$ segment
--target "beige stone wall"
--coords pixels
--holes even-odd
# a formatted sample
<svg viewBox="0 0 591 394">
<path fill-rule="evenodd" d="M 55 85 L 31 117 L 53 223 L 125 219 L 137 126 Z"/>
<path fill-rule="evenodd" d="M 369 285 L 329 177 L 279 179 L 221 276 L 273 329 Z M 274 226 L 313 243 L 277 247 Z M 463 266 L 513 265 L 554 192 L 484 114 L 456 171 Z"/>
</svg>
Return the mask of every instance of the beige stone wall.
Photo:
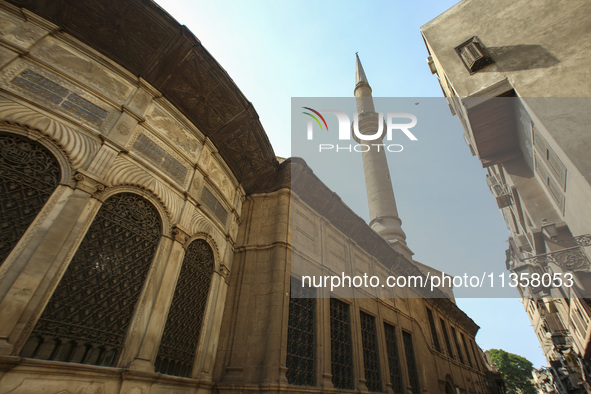
<svg viewBox="0 0 591 394">
<path fill-rule="evenodd" d="M 0 268 L 0 356 L 1 360 L 0 392 L 78 392 L 129 393 L 210 391 L 214 364 L 224 303 L 245 193 L 210 141 L 157 91 L 144 81 L 36 15 L 0 2 L 0 131 L 25 136 L 42 144 L 56 156 L 62 171 L 61 182 L 35 220 Z M 115 368 L 111 368 L 18 358 L 19 353 L 103 202 L 111 196 L 122 192 L 136 193 L 147 199 L 157 208 L 163 223 L 161 239 L 124 343 L 124 349 Z M 185 251 L 190 242 L 199 238 L 207 241 L 214 251 L 215 266 L 191 380 L 154 374 L 154 362 Z M 65 95 L 83 100 L 88 111 L 62 104 L 47 92 L 36 89 L 32 80 L 40 81 L 64 101 L 70 100 Z"/>
<path fill-rule="evenodd" d="M 591 310 L 582 299 L 588 297 L 591 285 L 587 278 L 591 269 L 591 248 L 586 240 L 591 234 L 591 164 L 588 153 L 591 146 L 591 137 L 588 132 L 591 89 L 588 64 L 591 59 L 589 20 L 591 5 L 588 1 L 576 0 L 558 4 L 550 0 L 505 2 L 499 1 L 464 0 L 441 15 L 424 25 L 421 29 L 435 72 L 444 92 L 466 131 L 465 138 L 473 153 L 481 153 L 474 137 L 486 127 L 470 113 L 470 108 L 509 91 L 515 91 L 511 110 L 489 116 L 487 120 L 490 125 L 509 120 L 503 127 L 516 135 L 516 141 L 497 139 L 496 148 L 504 155 L 503 149 L 515 149 L 513 156 L 505 156 L 492 165 L 479 157 L 488 170 L 489 180 L 493 179 L 511 195 L 511 204 L 500 208 L 511 234 L 510 248 L 513 252 L 509 268 L 514 272 L 557 274 L 574 273 L 574 287 L 528 288 L 521 290 L 524 305 L 543 350 L 548 360 L 562 360 L 571 368 L 569 374 L 575 386 L 589 379 L 583 376 L 591 346 Z M 494 63 L 470 75 L 454 48 L 476 35 L 490 54 Z M 555 238 L 542 230 L 547 225 L 555 225 L 557 232 Z M 567 345 L 553 343 L 551 336 L 555 334 L 563 338 Z M 488 143 L 481 138 L 481 145 Z"/>
<path fill-rule="evenodd" d="M 584 0 L 577 0 L 558 5 L 549 0 L 537 1 L 533 7 L 529 1 L 515 1 L 509 5 L 502 1 L 464 0 L 433 20 L 422 26 L 421 30 L 445 95 L 449 97 L 495 96 L 513 88 L 520 100 L 515 109 L 524 112 L 566 168 L 566 183 L 563 187 L 564 204 L 555 202 L 549 190 L 543 186 L 529 194 L 546 200 L 539 209 L 534 202 L 528 207 L 537 218 L 532 227 L 541 227 L 541 218 L 547 218 L 550 222 L 565 221 L 574 236 L 590 233 L 591 202 L 588 197 L 591 193 L 590 163 L 588 156 L 591 140 L 587 132 L 587 126 L 591 120 L 588 109 L 590 104 L 591 86 L 587 64 L 591 58 L 591 47 L 587 16 L 591 10 L 591 4 Z M 473 36 L 478 36 L 495 62 L 470 76 L 454 48 Z M 520 182 L 527 170 L 526 163 L 517 159 L 510 165 L 515 169 L 508 174 L 508 181 Z M 466 123 L 468 139 L 471 140 L 465 100 L 452 99 L 455 111 Z M 525 148 L 520 146 L 526 161 L 533 161 Z M 533 187 L 523 186 L 525 194 Z M 531 172 L 544 183 L 539 174 Z M 524 130 L 531 137 L 532 130 Z M 553 212 L 547 212 L 548 204 Z"/>
<path fill-rule="evenodd" d="M 303 389 L 287 384 L 285 372 L 291 257 L 305 258 L 319 267 L 324 261 L 386 276 L 385 267 L 285 189 L 271 193 L 246 196 L 244 191 L 210 140 L 148 83 L 36 15 L 0 1 L 0 131 L 26 136 L 39 142 L 54 154 L 62 169 L 61 182 L 0 269 L 0 393 L 75 392 L 110 393 L 179 393 L 267 391 L 303 392 L 332 391 L 330 364 L 330 318 L 327 298 L 318 299 L 317 387 Z M 18 357 L 25 343 L 105 199 L 122 192 L 136 193 L 152 202 L 162 219 L 162 235 L 124 342 L 123 351 L 114 368 Z M 451 380 L 459 387 L 484 393 L 482 372 L 433 349 L 425 307 L 429 305 L 437 320 L 442 317 L 471 340 L 475 332 L 427 301 L 415 298 L 385 299 L 354 298 L 345 300 L 351 307 L 355 387 L 365 390 L 359 317 L 360 309 L 376 317 L 384 388 L 388 386 L 385 346 L 381 328 L 384 321 L 412 333 L 422 391 L 440 393 L 445 381 Z M 215 265 L 191 379 L 154 374 L 154 362 L 186 248 L 194 239 L 205 239 L 214 251 Z M 292 248 L 290 221 L 295 209 L 304 212 L 316 237 L 298 252 Z M 47 91 L 69 96 L 83 100 L 89 112 L 54 101 Z M 408 386 L 406 364 L 402 358 L 404 384 Z M 444 346 L 441 328 L 438 324 L 439 339 Z M 48 91 L 37 89 L 40 80 Z"/>
<path fill-rule="evenodd" d="M 586 0 L 573 0 L 559 6 L 552 0 L 539 0 L 533 7 L 528 1 L 515 1 L 509 4 L 504 1 L 463 0 L 441 15 L 420 27 L 438 69 L 443 69 L 460 97 L 465 97 L 490 87 L 507 78 L 521 97 L 588 97 L 591 86 L 585 62 L 591 55 L 591 45 L 585 38 L 589 36 L 588 17 L 591 5 Z M 468 72 L 453 49 L 473 36 L 478 36 L 496 61 L 483 72 L 478 72 L 467 78 Z"/>
<path fill-rule="evenodd" d="M 227 302 L 224 313 L 220 343 L 214 376 L 220 392 L 229 393 L 245 390 L 283 392 L 341 392 L 333 388 L 331 370 L 329 289 L 315 289 L 319 297 L 316 302 L 316 350 L 315 387 L 304 387 L 287 384 L 286 374 L 287 342 L 291 276 L 298 277 L 302 274 L 290 271 L 295 259 L 308 259 L 305 268 L 318 273 L 333 273 L 326 267 L 349 269 L 355 274 L 366 272 L 380 275 L 388 270 L 287 189 L 283 189 L 275 192 L 248 196 L 244 206 L 243 222 L 240 228 Z M 488 391 L 484 386 L 484 366 L 479 348 L 475 348 L 479 361 L 471 367 L 458 361 L 455 345 L 452 341 L 453 357 L 449 357 L 439 319 L 445 319 L 451 341 L 451 325 L 469 341 L 474 339 L 466 327 L 454 317 L 444 313 L 428 300 L 407 294 L 400 298 L 379 298 L 368 294 L 363 298 L 341 298 L 350 308 L 354 365 L 354 380 L 356 389 L 366 391 L 361 339 L 360 312 L 368 313 L 376 319 L 381 375 L 384 390 L 391 392 L 391 386 L 383 327 L 384 322 L 396 326 L 404 385 L 409 387 L 409 383 L 401 329 L 412 334 L 421 388 L 425 392 L 441 393 L 446 381 L 452 381 L 458 387 L 480 393 Z M 438 352 L 434 347 L 426 310 L 427 306 L 433 311 L 441 348 Z M 329 264 L 322 261 L 333 259 Z M 472 364 L 476 361 L 471 353 Z"/>
</svg>

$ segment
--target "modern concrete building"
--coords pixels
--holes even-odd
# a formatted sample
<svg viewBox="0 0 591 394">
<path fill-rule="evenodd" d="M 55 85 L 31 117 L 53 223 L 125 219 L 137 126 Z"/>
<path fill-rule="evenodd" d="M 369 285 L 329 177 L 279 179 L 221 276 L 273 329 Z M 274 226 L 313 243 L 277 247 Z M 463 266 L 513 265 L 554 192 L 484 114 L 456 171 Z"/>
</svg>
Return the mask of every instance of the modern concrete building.
<svg viewBox="0 0 591 394">
<path fill-rule="evenodd" d="M 498 1 L 464 0 L 421 28 L 429 56 L 427 60 L 432 73 L 436 75 L 453 113 L 457 115 L 465 130 L 464 137 L 469 148 L 487 170 L 487 181 L 510 231 L 506 266 L 524 285 L 518 287 L 526 310 L 557 380 L 562 382 L 569 392 L 589 390 L 591 350 L 591 323 L 589 264 L 591 237 L 591 160 L 589 154 L 591 143 L 590 123 L 591 93 L 591 2 L 584 0 L 573 0 L 559 3 L 552 1 Z"/>
<path fill-rule="evenodd" d="M 0 2 L 0 344 L 0 393 L 190 393 L 299 392 L 494 393 L 498 388 L 474 339 L 479 327 L 446 296 L 429 299 L 412 289 L 406 298 L 348 298 L 337 298 L 326 289 L 302 288 L 291 269 L 292 259 L 305 259 L 314 264 L 329 261 L 384 277 L 391 274 L 421 274 L 413 263 L 384 240 L 327 188 L 301 159 L 278 161 L 251 104 L 196 38 L 151 0 L 104 1 L 13 0 Z"/>
</svg>

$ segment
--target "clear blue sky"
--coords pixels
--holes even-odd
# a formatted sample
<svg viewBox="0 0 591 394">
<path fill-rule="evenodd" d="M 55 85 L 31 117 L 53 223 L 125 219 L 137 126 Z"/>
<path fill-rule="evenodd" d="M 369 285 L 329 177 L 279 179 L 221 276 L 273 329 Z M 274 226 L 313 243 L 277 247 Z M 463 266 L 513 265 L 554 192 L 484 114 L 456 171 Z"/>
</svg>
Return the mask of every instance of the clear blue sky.
<svg viewBox="0 0 591 394">
<path fill-rule="evenodd" d="M 278 156 L 291 157 L 291 97 L 353 97 L 355 69 L 355 51 L 359 53 L 375 97 L 442 97 L 435 75 L 430 73 L 425 60 L 427 52 L 419 30 L 421 26 L 455 4 L 456 0 L 375 1 L 292 1 L 262 0 L 238 1 L 156 0 L 159 5 L 192 31 L 222 66 L 254 106 Z M 430 141 L 404 157 L 388 157 L 399 211 L 408 243 L 420 262 L 434 266 L 446 259 L 456 259 L 467 265 L 474 261 L 502 270 L 508 233 L 493 198 L 486 187 L 483 171 L 477 159 L 471 157 L 462 137 L 461 127 L 457 121 L 457 132 L 426 135 L 421 141 Z M 483 349 L 498 348 L 524 356 L 538 366 L 547 364 L 516 292 L 514 298 L 476 299 L 458 298 L 457 303 L 481 328 L 476 340 Z M 367 206 L 353 201 L 328 179 L 324 179 L 361 217 L 368 218 Z"/>
</svg>

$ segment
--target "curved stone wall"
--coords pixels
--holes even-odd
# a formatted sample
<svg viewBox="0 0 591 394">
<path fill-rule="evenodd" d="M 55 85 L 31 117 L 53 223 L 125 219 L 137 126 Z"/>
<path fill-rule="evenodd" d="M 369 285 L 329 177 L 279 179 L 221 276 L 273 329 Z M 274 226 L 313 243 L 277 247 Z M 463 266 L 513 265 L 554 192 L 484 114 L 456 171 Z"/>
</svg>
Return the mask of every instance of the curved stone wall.
<svg viewBox="0 0 591 394">
<path fill-rule="evenodd" d="M 212 386 L 211 377 L 223 310 L 216 306 L 224 303 L 245 192 L 237 176 L 228 163 L 229 154 L 222 155 L 213 140 L 161 92 L 147 81 L 47 20 L 2 1 L 0 10 L 0 132 L 39 144 L 52 154 L 60 167 L 59 182 L 28 226 L 24 224 L 22 237 L 10 250 L 0 269 L 0 355 L 12 371 L 1 378 L 3 390 L 29 390 L 42 386 L 55 393 L 66 386 L 73 392 L 86 390 L 134 392 L 134 382 L 123 376 L 152 372 L 186 250 L 193 241 L 201 239 L 211 248 L 211 283 L 199 297 L 203 307 L 199 337 L 192 362 L 185 355 L 183 376 L 193 378 L 193 388 Z M 97 340 L 95 344 L 69 341 L 63 333 L 47 339 L 47 332 L 61 332 L 54 318 L 61 315 L 60 306 L 79 296 L 82 303 L 88 295 L 76 293 L 77 281 L 119 281 L 116 276 L 103 277 L 100 271 L 124 261 L 118 257 L 126 243 L 115 243 L 111 252 L 100 251 L 97 261 L 66 275 L 73 257 L 82 261 L 94 258 L 90 229 L 104 203 L 114 197 L 129 193 L 139 196 L 155 209 L 159 218 L 157 243 L 131 306 L 127 305 L 129 321 L 122 331 L 121 351 L 116 354 L 104 349 L 108 340 Z M 175 369 L 170 367 L 166 375 L 152 374 L 141 384 L 146 387 L 183 386 L 182 378 L 173 377 Z M 93 284 L 93 297 L 102 297 L 100 289 Z M 135 275 L 122 269 L 121 283 L 128 285 L 124 275 Z M 80 245 L 85 245 L 85 256 L 76 255 Z M 103 307 L 115 309 L 123 298 Z M 216 96 L 203 99 L 208 102 L 225 98 Z M 79 363 L 111 366 L 110 371 L 103 366 L 83 365 Z M 49 304 L 54 312 L 44 315 Z M 7 181 L 4 172 L 0 177 L 4 185 Z M 110 238 L 132 236 L 121 233 Z M 41 318 L 44 327 L 35 329 Z M 69 277 L 67 288 L 61 281 Z M 85 317 L 72 317 L 76 322 Z M 14 225 L 2 222 L 3 227 Z"/>
</svg>

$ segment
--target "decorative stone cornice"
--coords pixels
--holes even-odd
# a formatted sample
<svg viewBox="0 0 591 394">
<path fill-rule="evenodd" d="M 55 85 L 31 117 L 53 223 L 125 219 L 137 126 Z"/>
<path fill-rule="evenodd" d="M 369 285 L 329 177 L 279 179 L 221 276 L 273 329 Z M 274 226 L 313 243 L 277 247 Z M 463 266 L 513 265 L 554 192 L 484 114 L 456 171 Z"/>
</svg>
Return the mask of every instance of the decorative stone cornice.
<svg viewBox="0 0 591 394">
<path fill-rule="evenodd" d="M 106 5 L 102 0 L 71 1 L 65 0 L 8 0 L 23 11 L 32 22 L 44 28 L 60 29 L 106 56 L 137 76 L 140 83 L 152 86 L 156 94 L 163 96 L 205 135 L 209 137 L 237 179 L 248 193 L 253 192 L 261 176 L 269 176 L 276 170 L 278 163 L 270 143 L 254 109 L 229 76 L 192 33 L 182 26 L 154 2 L 145 0 L 111 1 Z M 132 44 L 126 37 L 135 37 Z"/>
</svg>

